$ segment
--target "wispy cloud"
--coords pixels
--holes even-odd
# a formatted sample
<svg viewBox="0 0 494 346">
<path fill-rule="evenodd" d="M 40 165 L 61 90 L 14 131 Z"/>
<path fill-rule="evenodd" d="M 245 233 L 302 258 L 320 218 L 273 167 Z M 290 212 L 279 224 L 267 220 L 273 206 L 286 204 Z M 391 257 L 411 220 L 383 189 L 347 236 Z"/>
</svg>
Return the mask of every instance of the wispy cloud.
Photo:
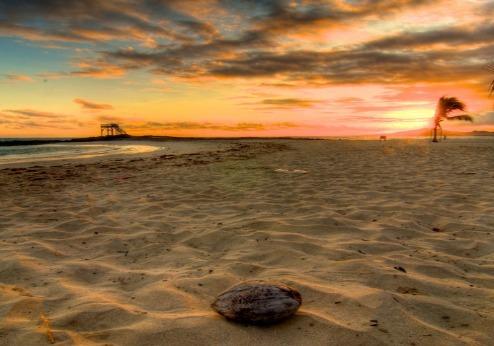
<svg viewBox="0 0 494 346">
<path fill-rule="evenodd" d="M 17 130 L 34 129 L 73 129 L 87 125 L 79 121 L 73 116 L 66 115 L 34 110 L 27 110 L 21 109 L 19 110 L 5 110 L 0 113 L 0 125 L 5 128 Z"/>
<path fill-rule="evenodd" d="M 61 76 L 68 76 L 81 77 L 103 79 L 108 79 L 117 78 L 123 76 L 130 67 L 123 65 L 121 66 L 110 63 L 98 61 L 82 61 L 77 63 L 77 69 L 74 70 L 67 73 L 62 73 Z"/>
<path fill-rule="evenodd" d="M 12 74 L 6 74 L 4 75 L 5 79 L 6 79 L 10 81 L 21 82 L 32 82 L 33 80 L 30 76 L 26 75 Z"/>
<path fill-rule="evenodd" d="M 3 111 L 11 114 L 9 115 L 14 115 L 18 117 L 31 118 L 39 118 L 58 119 L 67 117 L 64 115 L 53 113 L 40 111 L 25 109 L 22 109 L 18 110 L 5 110 Z"/>
<path fill-rule="evenodd" d="M 113 109 L 113 106 L 109 104 L 105 104 L 97 103 L 78 98 L 77 98 L 73 100 L 73 102 L 80 105 L 83 109 L 94 110 L 108 110 Z"/>
<path fill-rule="evenodd" d="M 246 131 L 258 131 L 273 130 L 293 128 L 301 127 L 303 125 L 300 125 L 288 122 L 268 123 L 247 123 L 223 124 L 204 122 L 143 122 L 145 123 L 131 124 L 125 124 L 125 128 L 129 129 L 144 130 L 202 130 L 225 131 L 231 132 Z"/>
<path fill-rule="evenodd" d="M 320 102 L 320 101 L 308 99 L 288 98 L 280 98 L 278 99 L 265 99 L 260 102 L 262 105 L 266 105 L 272 108 L 309 108 Z"/>
</svg>

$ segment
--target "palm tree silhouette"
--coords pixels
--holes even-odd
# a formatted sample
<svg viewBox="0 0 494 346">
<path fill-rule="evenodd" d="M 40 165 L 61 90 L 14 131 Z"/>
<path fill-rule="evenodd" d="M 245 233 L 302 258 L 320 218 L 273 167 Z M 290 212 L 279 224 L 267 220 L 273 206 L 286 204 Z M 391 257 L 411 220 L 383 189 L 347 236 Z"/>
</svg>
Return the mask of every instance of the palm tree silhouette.
<svg viewBox="0 0 494 346">
<path fill-rule="evenodd" d="M 453 120 L 468 121 L 473 122 L 473 118 L 469 115 L 465 114 L 453 116 L 448 115 L 452 112 L 456 110 L 465 111 L 466 105 L 461 101 L 455 97 L 450 97 L 442 96 L 438 101 L 434 118 L 433 138 L 433 142 L 438 142 L 437 133 L 440 128 L 442 132 L 441 122 L 444 120 Z"/>
<path fill-rule="evenodd" d="M 490 84 L 489 89 L 489 94 L 491 97 L 494 92 L 494 79 L 493 79 Z M 494 71 L 494 64 L 491 64 L 487 66 L 487 68 L 490 73 L 493 73 Z"/>
</svg>

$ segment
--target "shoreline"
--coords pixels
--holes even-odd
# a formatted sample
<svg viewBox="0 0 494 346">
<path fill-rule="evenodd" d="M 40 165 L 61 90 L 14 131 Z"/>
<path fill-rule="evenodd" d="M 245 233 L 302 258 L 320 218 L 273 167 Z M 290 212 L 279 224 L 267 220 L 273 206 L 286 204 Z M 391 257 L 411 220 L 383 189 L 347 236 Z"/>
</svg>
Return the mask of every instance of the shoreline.
<svg viewBox="0 0 494 346">
<path fill-rule="evenodd" d="M 256 140 L 270 140 L 274 141 L 279 140 L 324 140 L 324 138 L 296 137 L 184 137 L 162 136 L 141 136 L 119 135 L 114 136 L 92 137 L 65 139 L 26 139 L 28 140 L 20 139 L 11 139 L 4 141 L 0 141 L 0 147 L 31 145 L 57 144 L 62 143 L 80 143 L 103 142 L 111 142 L 124 140 L 135 141 L 145 141 L 168 142 L 172 141 L 176 142 L 187 141 L 233 141 Z"/>
<path fill-rule="evenodd" d="M 0 156 L 0 169 L 14 167 L 47 166 L 51 166 L 66 163 L 87 163 L 117 159 L 133 158 L 138 157 L 146 157 L 160 154 L 164 148 L 159 146 L 131 144 L 125 144 L 109 151 L 98 151 L 79 153 L 55 155 L 47 156 L 40 156 L 36 154 L 9 154 Z M 63 145 L 68 143 L 52 143 L 47 145 Z"/>
<path fill-rule="evenodd" d="M 175 153 L 169 152 L 163 153 L 164 147 L 152 151 L 135 153 L 122 153 L 105 155 L 82 158 L 55 158 L 52 160 L 44 160 L 24 162 L 4 163 L 0 163 L 0 171 L 5 170 L 10 170 L 19 171 L 34 168 L 42 168 L 49 169 L 50 167 L 91 166 L 102 164 L 109 165 L 123 163 L 131 163 L 147 161 L 165 161 L 193 158 L 201 157 L 210 158 L 212 157 L 216 159 L 220 156 L 230 153 L 245 150 L 250 147 L 256 147 L 256 144 L 261 144 L 263 142 L 254 143 L 250 145 L 233 141 L 229 144 L 225 143 L 225 148 L 203 148 L 203 150 L 191 152 L 179 153 Z M 285 150 L 287 146 L 273 143 L 272 148 L 282 148 L 279 150 Z M 203 163 L 210 163 L 210 160 L 204 160 Z"/>
</svg>

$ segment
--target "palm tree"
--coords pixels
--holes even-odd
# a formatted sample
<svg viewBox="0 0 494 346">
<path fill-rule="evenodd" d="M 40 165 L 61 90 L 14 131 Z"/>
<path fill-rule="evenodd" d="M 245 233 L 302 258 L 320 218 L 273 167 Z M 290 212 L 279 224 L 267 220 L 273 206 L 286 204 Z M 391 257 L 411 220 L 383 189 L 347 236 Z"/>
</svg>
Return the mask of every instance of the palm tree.
<svg viewBox="0 0 494 346">
<path fill-rule="evenodd" d="M 453 116 L 450 116 L 450 113 L 456 110 L 465 111 L 466 105 L 455 97 L 450 97 L 442 96 L 438 101 L 436 108 L 435 117 L 434 116 L 433 142 L 438 142 L 437 135 L 438 129 L 442 130 L 441 123 L 444 120 L 453 120 L 468 121 L 473 122 L 473 118 L 469 115 L 465 114 Z"/>
<path fill-rule="evenodd" d="M 494 92 L 494 80 L 492 80 L 489 87 L 489 94 L 491 97 Z M 487 66 L 487 70 L 488 69 L 490 73 L 494 72 L 494 65 L 492 64 L 491 64 Z"/>
</svg>

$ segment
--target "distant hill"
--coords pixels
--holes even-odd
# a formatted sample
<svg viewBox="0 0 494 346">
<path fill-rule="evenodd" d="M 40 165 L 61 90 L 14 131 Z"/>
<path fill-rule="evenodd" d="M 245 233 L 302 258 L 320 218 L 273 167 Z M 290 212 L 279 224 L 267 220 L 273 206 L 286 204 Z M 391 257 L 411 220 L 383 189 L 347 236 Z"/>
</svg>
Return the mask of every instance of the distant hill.
<svg viewBox="0 0 494 346">
<path fill-rule="evenodd" d="M 470 135 L 475 136 L 494 136 L 494 132 L 490 131 L 474 131 L 470 133 L 472 134 Z"/>
<path fill-rule="evenodd" d="M 428 137 L 432 136 L 431 129 L 425 128 L 421 128 L 423 129 L 418 129 L 398 132 L 387 134 L 388 138 L 399 137 Z M 449 137 L 473 136 L 494 136 L 494 132 L 488 131 L 470 131 L 466 132 L 456 131 L 445 131 L 445 135 Z"/>
</svg>

